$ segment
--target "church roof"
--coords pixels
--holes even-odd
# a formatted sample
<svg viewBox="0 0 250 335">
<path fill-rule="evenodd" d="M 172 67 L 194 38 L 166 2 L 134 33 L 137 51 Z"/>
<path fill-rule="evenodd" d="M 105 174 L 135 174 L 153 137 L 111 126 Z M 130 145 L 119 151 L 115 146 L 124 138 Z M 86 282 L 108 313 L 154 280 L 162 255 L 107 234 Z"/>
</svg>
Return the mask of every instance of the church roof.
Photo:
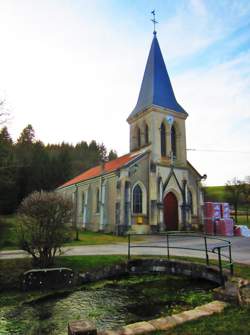
<svg viewBox="0 0 250 335">
<path fill-rule="evenodd" d="M 137 103 L 129 118 L 134 116 L 141 112 L 146 108 L 154 105 L 170 109 L 176 112 L 184 113 L 186 114 L 185 110 L 180 106 L 176 100 L 174 93 L 167 70 L 164 61 L 157 38 L 155 31 L 146 65 L 142 83 Z"/>
<path fill-rule="evenodd" d="M 129 153 L 120 157 L 116 159 L 105 163 L 103 167 L 100 165 L 94 167 L 88 170 L 68 181 L 59 187 L 60 188 L 61 188 L 73 185 L 99 176 L 103 174 L 105 174 L 116 171 L 117 170 L 130 164 L 131 163 L 144 155 L 146 151 L 144 150 L 139 150 L 141 151 L 133 152 Z"/>
</svg>

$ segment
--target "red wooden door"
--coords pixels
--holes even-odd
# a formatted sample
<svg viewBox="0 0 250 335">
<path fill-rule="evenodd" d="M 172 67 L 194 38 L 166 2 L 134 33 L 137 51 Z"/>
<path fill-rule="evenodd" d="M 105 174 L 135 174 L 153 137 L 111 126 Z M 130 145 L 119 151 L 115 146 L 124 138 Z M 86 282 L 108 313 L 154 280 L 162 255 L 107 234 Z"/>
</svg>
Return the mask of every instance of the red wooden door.
<svg viewBox="0 0 250 335">
<path fill-rule="evenodd" d="M 169 192 L 164 199 L 164 220 L 165 226 L 167 230 L 178 230 L 178 202 L 176 196 L 171 192 Z"/>
</svg>

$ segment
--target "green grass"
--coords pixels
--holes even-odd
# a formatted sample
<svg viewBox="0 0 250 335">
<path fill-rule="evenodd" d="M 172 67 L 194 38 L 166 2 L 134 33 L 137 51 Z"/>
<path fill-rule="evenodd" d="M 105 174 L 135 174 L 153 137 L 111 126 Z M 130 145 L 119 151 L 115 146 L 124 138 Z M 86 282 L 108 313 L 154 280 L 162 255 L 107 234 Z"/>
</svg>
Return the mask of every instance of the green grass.
<svg viewBox="0 0 250 335">
<path fill-rule="evenodd" d="M 236 306 L 229 306 L 223 313 L 214 315 L 209 317 L 204 317 L 199 320 L 185 323 L 185 324 L 178 326 L 171 331 L 157 332 L 151 333 L 154 335 L 208 335 L 214 334 L 217 335 L 250 335 L 250 308 L 244 307 L 244 308 Z"/>
<path fill-rule="evenodd" d="M 0 217 L 0 249 L 4 249 L 6 248 L 11 249 L 16 248 L 18 243 L 17 236 L 17 222 L 15 216 L 7 216 L 5 217 Z"/>
<path fill-rule="evenodd" d="M 69 242 L 65 243 L 65 246 L 89 245 L 112 244 L 115 243 L 125 242 L 129 239 L 125 236 L 116 236 L 110 233 L 111 234 L 107 234 L 96 232 L 84 231 L 80 231 L 79 234 L 79 240 L 74 240 L 75 234 L 75 232 L 72 232 L 72 240 Z"/>
<path fill-rule="evenodd" d="M 237 218 L 237 225 L 245 225 L 249 227 L 250 229 L 250 216 L 249 214 L 248 221 L 247 220 L 247 216 L 245 215 L 238 215 Z"/>
<path fill-rule="evenodd" d="M 75 240 L 75 231 L 72 230 L 70 236 L 71 234 L 71 240 L 63 245 L 68 246 L 74 246 L 89 245 L 112 244 L 124 242 L 125 244 L 127 241 L 127 236 L 117 236 L 110 233 L 109 234 L 105 233 L 85 231 L 79 231 L 79 240 Z M 10 216 L 0 217 L 0 250 L 6 250 L 19 249 L 18 245 L 17 230 L 18 226 L 17 217 L 13 215 L 14 216 Z M 137 240 L 141 240 L 143 238 L 138 237 Z"/>
<path fill-rule="evenodd" d="M 65 256 L 57 257 L 55 263 L 55 267 L 69 267 L 76 271 L 85 272 L 95 268 L 101 268 L 104 266 L 123 262 L 127 258 L 124 256 L 119 256 L 115 255 L 107 256 L 97 255 L 99 256 Z M 29 258 L 25 258 L 21 259 L 0 259 L 0 291 L 3 290 L 18 289 L 20 286 L 20 277 L 22 273 L 32 268 L 31 259 Z"/>
</svg>

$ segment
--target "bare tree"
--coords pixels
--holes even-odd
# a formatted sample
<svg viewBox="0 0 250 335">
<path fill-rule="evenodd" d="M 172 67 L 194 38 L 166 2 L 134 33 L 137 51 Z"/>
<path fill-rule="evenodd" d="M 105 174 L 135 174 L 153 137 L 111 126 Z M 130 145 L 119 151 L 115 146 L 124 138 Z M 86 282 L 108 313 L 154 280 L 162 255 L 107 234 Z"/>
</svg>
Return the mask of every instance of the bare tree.
<svg viewBox="0 0 250 335">
<path fill-rule="evenodd" d="M 237 224 L 238 220 L 238 208 L 243 194 L 244 188 L 244 182 L 240 180 L 239 181 L 236 177 L 231 180 L 227 182 L 225 186 L 226 198 L 229 203 L 233 205 L 235 213 L 235 221 Z"/>
<path fill-rule="evenodd" d="M 55 192 L 35 192 L 31 194 L 23 200 L 19 208 L 19 221 L 20 225 L 19 232 L 19 244 L 21 248 L 29 253 L 33 258 L 33 263 L 42 267 L 53 265 L 56 254 L 60 253 L 60 249 L 62 245 L 69 237 L 70 228 L 68 224 L 72 216 L 72 202 Z"/>
<path fill-rule="evenodd" d="M 10 117 L 10 114 L 6 108 L 6 104 L 4 99 L 1 99 L 0 102 L 0 126 L 6 124 Z"/>
</svg>

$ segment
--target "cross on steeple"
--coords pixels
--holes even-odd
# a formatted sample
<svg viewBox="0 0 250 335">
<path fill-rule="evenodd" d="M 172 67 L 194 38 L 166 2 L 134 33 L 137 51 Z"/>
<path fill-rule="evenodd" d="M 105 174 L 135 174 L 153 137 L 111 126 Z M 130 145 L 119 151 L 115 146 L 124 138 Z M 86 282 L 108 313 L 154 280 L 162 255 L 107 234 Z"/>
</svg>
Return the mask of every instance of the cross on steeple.
<svg viewBox="0 0 250 335">
<path fill-rule="evenodd" d="M 156 32 L 155 27 L 157 23 L 158 25 L 158 23 L 155 19 L 155 10 L 151 11 L 152 16 L 153 14 L 153 19 L 150 20 L 153 22 L 154 28 L 153 34 L 156 35 Z"/>
</svg>

